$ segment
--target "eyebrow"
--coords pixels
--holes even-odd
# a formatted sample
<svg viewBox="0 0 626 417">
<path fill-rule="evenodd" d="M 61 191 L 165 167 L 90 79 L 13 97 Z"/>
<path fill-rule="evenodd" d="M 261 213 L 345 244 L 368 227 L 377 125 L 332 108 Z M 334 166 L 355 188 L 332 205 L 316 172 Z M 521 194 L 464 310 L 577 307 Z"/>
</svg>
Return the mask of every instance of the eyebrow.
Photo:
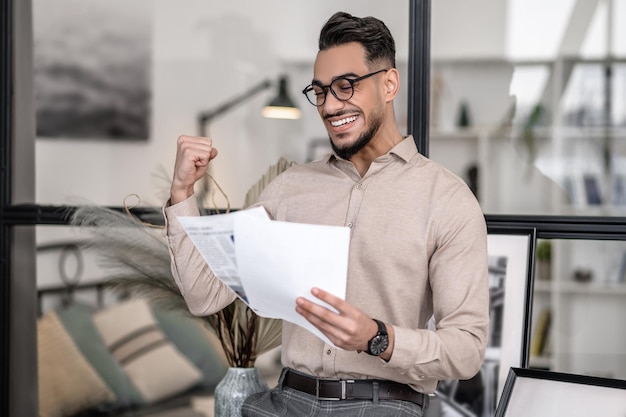
<svg viewBox="0 0 626 417">
<path fill-rule="evenodd" d="M 348 72 L 348 73 L 341 74 L 332 78 L 331 83 L 340 78 L 348 78 L 352 77 L 357 78 L 360 76 L 352 72 Z M 315 83 L 320 85 L 324 85 L 321 81 L 317 79 L 313 79 L 312 82 L 313 85 Z"/>
</svg>

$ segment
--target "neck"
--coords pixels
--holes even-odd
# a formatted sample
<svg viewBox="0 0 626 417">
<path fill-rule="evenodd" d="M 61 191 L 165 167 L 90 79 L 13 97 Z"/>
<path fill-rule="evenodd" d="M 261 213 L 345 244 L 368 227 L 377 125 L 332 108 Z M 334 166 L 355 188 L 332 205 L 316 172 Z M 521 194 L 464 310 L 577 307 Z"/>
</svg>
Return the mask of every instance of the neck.
<svg viewBox="0 0 626 417">
<path fill-rule="evenodd" d="M 362 149 L 350 159 L 352 163 L 361 177 L 365 175 L 373 161 L 380 156 L 385 154 L 404 139 L 401 134 L 396 123 L 388 125 L 391 127 L 384 129 L 380 129 L 367 146 Z"/>
</svg>

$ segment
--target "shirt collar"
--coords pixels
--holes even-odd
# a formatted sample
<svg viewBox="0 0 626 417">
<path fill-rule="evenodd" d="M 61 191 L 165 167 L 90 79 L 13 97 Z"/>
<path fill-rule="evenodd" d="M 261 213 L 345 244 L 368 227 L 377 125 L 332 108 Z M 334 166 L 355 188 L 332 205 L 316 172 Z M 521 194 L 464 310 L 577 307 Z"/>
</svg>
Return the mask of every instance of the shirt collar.
<svg viewBox="0 0 626 417">
<path fill-rule="evenodd" d="M 416 144 L 412 135 L 406 135 L 404 139 L 389 150 L 388 154 L 394 154 L 396 155 L 406 162 L 407 162 L 418 152 Z M 324 162 L 329 163 L 335 160 L 343 160 L 339 157 L 338 157 L 334 151 L 333 151 L 325 156 Z"/>
<path fill-rule="evenodd" d="M 410 161 L 415 155 L 418 151 L 416 144 L 412 135 L 407 135 L 402 141 L 394 146 L 389 152 L 396 155 L 402 159 L 406 162 Z"/>
</svg>

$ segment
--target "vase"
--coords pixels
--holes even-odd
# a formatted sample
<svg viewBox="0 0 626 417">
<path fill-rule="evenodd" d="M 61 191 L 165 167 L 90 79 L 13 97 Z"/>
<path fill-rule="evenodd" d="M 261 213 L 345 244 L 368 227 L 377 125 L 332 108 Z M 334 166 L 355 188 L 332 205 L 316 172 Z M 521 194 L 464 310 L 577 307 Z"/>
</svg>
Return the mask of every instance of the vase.
<svg viewBox="0 0 626 417">
<path fill-rule="evenodd" d="M 267 384 L 261 377 L 256 367 L 246 368 L 230 367 L 225 375 L 216 387 L 214 392 L 215 400 L 214 412 L 215 417 L 241 417 L 241 407 L 246 398 L 255 393 L 266 391 L 269 389 Z"/>
</svg>

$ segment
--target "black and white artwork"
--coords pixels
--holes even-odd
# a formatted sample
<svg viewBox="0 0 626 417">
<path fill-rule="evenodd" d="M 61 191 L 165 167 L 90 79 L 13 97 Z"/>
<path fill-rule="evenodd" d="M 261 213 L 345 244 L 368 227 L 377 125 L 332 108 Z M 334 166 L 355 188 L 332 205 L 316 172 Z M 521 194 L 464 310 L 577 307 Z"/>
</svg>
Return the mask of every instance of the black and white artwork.
<svg viewBox="0 0 626 417">
<path fill-rule="evenodd" d="M 34 76 L 37 134 L 41 138 L 133 140 L 146 140 L 149 136 L 151 89 L 152 2 L 148 0 L 33 0 Z"/>
<path fill-rule="evenodd" d="M 440 381 L 437 390 L 437 400 L 433 409 L 427 412 L 427 417 L 492 417 L 495 410 L 510 367 L 525 365 L 528 350 L 529 310 L 532 284 L 531 263 L 534 252 L 536 237 L 534 229 L 502 230 L 491 228 L 488 237 L 488 260 L 490 303 L 490 331 L 485 359 L 479 373 L 469 380 L 460 380 Z"/>
</svg>

